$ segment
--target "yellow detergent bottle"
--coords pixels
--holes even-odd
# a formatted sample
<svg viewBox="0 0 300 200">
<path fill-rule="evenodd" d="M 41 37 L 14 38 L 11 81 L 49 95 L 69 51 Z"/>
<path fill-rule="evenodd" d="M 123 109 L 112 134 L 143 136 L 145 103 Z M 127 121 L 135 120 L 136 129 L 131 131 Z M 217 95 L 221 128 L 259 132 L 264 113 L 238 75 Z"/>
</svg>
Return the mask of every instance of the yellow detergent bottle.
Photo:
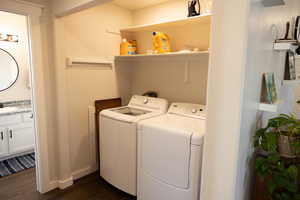
<svg viewBox="0 0 300 200">
<path fill-rule="evenodd" d="M 135 40 L 129 40 L 129 41 L 131 44 L 132 49 L 129 50 L 129 52 L 131 52 L 133 54 L 137 54 L 137 41 Z"/>
<path fill-rule="evenodd" d="M 137 45 L 136 41 L 128 41 L 127 39 L 123 39 L 120 46 L 120 55 L 135 55 L 137 50 Z"/>
<path fill-rule="evenodd" d="M 169 36 L 167 34 L 160 32 L 153 32 L 153 42 L 154 52 L 157 53 L 166 53 L 171 52 L 170 41 Z"/>
</svg>

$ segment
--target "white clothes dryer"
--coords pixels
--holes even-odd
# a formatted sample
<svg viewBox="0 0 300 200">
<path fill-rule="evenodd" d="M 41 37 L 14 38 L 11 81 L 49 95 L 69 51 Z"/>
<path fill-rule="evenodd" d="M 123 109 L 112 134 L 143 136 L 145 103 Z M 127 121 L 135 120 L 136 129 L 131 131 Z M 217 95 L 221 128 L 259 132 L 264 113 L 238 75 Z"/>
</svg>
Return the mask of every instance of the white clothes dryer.
<svg viewBox="0 0 300 200">
<path fill-rule="evenodd" d="M 170 108 L 167 114 L 139 122 L 138 130 L 138 200 L 199 200 L 202 158 L 202 151 L 205 132 L 206 114 L 205 106 L 192 104 L 178 103 L 173 103 Z"/>
</svg>

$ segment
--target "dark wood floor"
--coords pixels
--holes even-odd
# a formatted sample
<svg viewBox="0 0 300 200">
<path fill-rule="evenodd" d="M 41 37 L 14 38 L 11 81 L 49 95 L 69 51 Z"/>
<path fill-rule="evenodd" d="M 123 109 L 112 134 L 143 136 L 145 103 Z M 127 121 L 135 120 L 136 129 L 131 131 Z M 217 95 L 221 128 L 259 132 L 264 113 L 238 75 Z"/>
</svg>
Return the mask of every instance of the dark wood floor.
<svg viewBox="0 0 300 200">
<path fill-rule="evenodd" d="M 0 179 L 0 200 L 134 200 L 137 199 L 120 191 L 105 182 L 104 180 L 100 179 L 98 173 L 92 174 L 77 181 L 75 181 L 74 185 L 64 190 L 55 190 L 43 195 L 36 192 L 35 173 L 35 169 L 30 169 L 25 171 L 6 177 Z"/>
</svg>

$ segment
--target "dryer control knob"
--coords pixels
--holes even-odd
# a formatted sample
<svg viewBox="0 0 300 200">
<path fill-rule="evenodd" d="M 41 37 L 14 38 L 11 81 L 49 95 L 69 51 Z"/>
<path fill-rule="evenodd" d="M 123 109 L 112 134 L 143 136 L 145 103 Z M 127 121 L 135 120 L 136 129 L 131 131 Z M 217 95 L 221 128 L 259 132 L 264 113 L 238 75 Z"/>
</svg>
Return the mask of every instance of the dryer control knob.
<svg viewBox="0 0 300 200">
<path fill-rule="evenodd" d="M 196 109 L 192 109 L 192 113 L 194 114 L 198 112 L 197 111 Z"/>
<path fill-rule="evenodd" d="M 146 104 L 149 102 L 148 98 L 147 100 L 146 98 L 143 103 Z"/>
</svg>

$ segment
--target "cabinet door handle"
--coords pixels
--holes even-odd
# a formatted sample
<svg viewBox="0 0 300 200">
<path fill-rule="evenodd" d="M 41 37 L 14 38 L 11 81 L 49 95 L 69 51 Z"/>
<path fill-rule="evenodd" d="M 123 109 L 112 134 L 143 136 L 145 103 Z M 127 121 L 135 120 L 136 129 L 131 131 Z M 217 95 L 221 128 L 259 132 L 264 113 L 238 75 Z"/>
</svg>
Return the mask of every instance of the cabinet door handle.
<svg viewBox="0 0 300 200">
<path fill-rule="evenodd" d="M 3 134 L 5 133 L 1 132 L 1 140 L 4 140 L 4 135 Z"/>
<path fill-rule="evenodd" d="M 8 131 L 10 132 L 10 138 L 14 137 L 13 136 L 13 131 L 12 130 Z"/>
</svg>

